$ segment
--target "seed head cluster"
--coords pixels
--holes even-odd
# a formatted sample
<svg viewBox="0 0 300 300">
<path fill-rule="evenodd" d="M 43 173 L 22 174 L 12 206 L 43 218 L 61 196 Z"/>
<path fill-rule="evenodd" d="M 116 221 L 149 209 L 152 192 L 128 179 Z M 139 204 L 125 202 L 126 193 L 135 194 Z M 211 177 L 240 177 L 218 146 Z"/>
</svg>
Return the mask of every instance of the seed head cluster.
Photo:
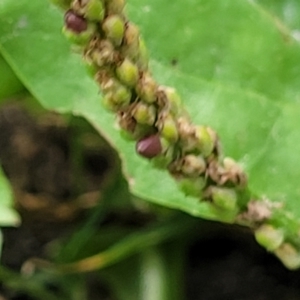
<svg viewBox="0 0 300 300">
<path fill-rule="evenodd" d="M 158 84 L 151 74 L 148 65 L 148 56 L 144 41 L 141 36 L 138 28 L 127 19 L 123 11 L 125 5 L 124 0 L 75 0 L 69 2 L 69 8 L 65 14 L 65 22 L 64 31 L 67 37 L 80 49 L 87 66 L 99 85 L 102 95 L 102 103 L 104 107 L 116 114 L 120 130 L 123 134 L 136 142 L 136 150 L 139 155 L 151 160 L 154 166 L 167 169 L 176 180 L 181 188 L 186 194 L 210 201 L 224 209 L 236 209 L 237 203 L 237 192 L 246 186 L 246 175 L 234 160 L 222 157 L 219 140 L 215 131 L 206 126 L 194 125 L 182 105 L 182 101 L 177 91 L 173 88 Z M 213 201 L 218 199 L 224 195 L 223 201 Z"/>
</svg>

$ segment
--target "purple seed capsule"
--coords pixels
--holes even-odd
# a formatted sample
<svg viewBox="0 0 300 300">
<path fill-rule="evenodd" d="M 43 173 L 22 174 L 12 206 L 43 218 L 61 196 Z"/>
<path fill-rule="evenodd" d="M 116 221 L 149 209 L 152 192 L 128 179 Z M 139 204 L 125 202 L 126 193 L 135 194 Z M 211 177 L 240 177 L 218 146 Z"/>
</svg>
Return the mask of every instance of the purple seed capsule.
<svg viewBox="0 0 300 300">
<path fill-rule="evenodd" d="M 87 20 L 82 17 L 78 15 L 73 11 L 72 10 L 68 10 L 65 14 L 64 18 L 66 27 L 70 30 L 78 34 L 86 30 L 87 30 L 88 24 Z"/>
<path fill-rule="evenodd" d="M 146 158 L 150 158 L 149 159 L 159 155 L 161 153 L 162 149 L 162 147 L 159 135 L 158 134 L 154 134 L 143 138 L 138 141 L 136 145 L 136 150 L 138 154 Z"/>
</svg>

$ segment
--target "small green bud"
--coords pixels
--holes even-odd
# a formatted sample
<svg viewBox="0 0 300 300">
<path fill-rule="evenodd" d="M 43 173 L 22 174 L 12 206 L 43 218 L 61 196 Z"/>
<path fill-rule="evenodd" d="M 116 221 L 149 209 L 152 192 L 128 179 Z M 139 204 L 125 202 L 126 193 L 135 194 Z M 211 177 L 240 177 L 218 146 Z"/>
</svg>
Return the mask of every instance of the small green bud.
<svg viewBox="0 0 300 300">
<path fill-rule="evenodd" d="M 138 95 L 141 99 L 143 101 L 150 104 L 156 102 L 157 97 L 156 99 L 157 84 L 150 74 L 148 73 L 143 73 L 140 79 L 137 84 L 136 89 L 136 91 Z"/>
<path fill-rule="evenodd" d="M 139 46 L 138 55 L 136 59 L 133 60 L 137 63 L 137 64 L 140 69 L 145 71 L 146 70 L 148 69 L 149 59 L 148 51 L 144 40 L 140 37 L 139 40 Z"/>
<path fill-rule="evenodd" d="M 186 178 L 182 177 L 184 178 L 177 178 L 176 177 L 179 188 L 183 191 L 183 193 L 188 196 L 196 197 L 200 198 L 202 196 L 203 190 L 206 184 L 206 180 L 202 177 L 192 178 Z"/>
<path fill-rule="evenodd" d="M 181 99 L 175 89 L 170 87 L 160 86 L 158 89 L 158 99 L 160 106 L 164 107 L 169 110 L 172 115 L 177 116 L 181 111 Z"/>
<path fill-rule="evenodd" d="M 122 63 L 118 66 L 116 68 L 116 75 L 118 76 L 119 80 L 125 84 L 130 87 L 134 87 L 138 81 L 139 77 L 139 74 L 137 66 L 130 61 L 129 59 L 125 58 Z"/>
<path fill-rule="evenodd" d="M 185 156 L 181 159 L 180 166 L 180 171 L 187 176 L 196 177 L 203 173 L 206 169 L 206 163 L 203 157 L 190 154 Z"/>
<path fill-rule="evenodd" d="M 55 5 L 63 9 L 68 9 L 70 6 L 72 0 L 50 0 L 50 2 L 51 2 Z"/>
<path fill-rule="evenodd" d="M 91 21 L 102 21 L 105 13 L 105 9 L 101 0 L 72 0 L 71 5 L 72 9 L 78 13 L 78 14 Z"/>
<path fill-rule="evenodd" d="M 105 11 L 104 8 L 103 4 L 101 0 L 89 0 L 83 8 L 83 15 L 88 19 L 92 21 L 102 21 L 104 16 Z"/>
<path fill-rule="evenodd" d="M 152 105 L 148 105 L 141 102 L 138 102 L 135 106 L 132 111 L 132 115 L 137 122 L 141 124 L 144 124 L 153 125 L 156 119 L 156 108 Z"/>
<path fill-rule="evenodd" d="M 206 127 L 202 126 L 195 126 L 195 137 L 197 141 L 196 148 L 201 152 L 204 157 L 208 157 L 212 152 L 214 148 L 214 142 Z"/>
<path fill-rule="evenodd" d="M 296 248 L 289 243 L 284 243 L 276 249 L 274 251 L 275 254 L 282 262 L 288 269 L 294 270 L 300 267 L 300 254 L 296 249 Z"/>
<path fill-rule="evenodd" d="M 124 21 L 119 15 L 109 15 L 104 21 L 102 25 L 102 28 L 106 35 L 108 39 L 110 39 L 115 46 L 120 46 L 122 42 L 125 30 L 125 26 Z"/>
<path fill-rule="evenodd" d="M 105 2 L 106 7 L 108 16 L 109 15 L 114 14 L 121 14 L 124 8 L 125 4 L 125 0 L 104 0 Z"/>
<path fill-rule="evenodd" d="M 122 51 L 123 56 L 127 57 L 133 61 L 136 62 L 139 55 L 140 45 L 140 35 L 139 30 L 137 26 L 130 22 L 127 22 L 125 26 L 125 30 L 123 43 L 121 53 Z"/>
<path fill-rule="evenodd" d="M 170 114 L 166 114 L 162 113 L 159 118 L 157 126 L 162 136 L 163 137 L 169 141 L 169 142 L 174 143 L 178 140 L 178 134 L 177 125 L 175 120 Z"/>
<path fill-rule="evenodd" d="M 197 141 L 196 143 L 195 132 L 195 126 L 193 126 L 187 117 L 179 117 L 177 120 L 178 129 L 180 141 L 183 152 L 195 152 Z"/>
<path fill-rule="evenodd" d="M 131 99 L 131 95 L 130 91 L 123 87 L 120 87 L 117 91 L 113 93 L 111 92 L 108 93 L 103 96 L 103 100 L 102 101 L 103 105 L 107 110 L 116 112 L 117 111 L 122 108 L 124 108 L 129 105 Z"/>
<path fill-rule="evenodd" d="M 236 209 L 237 205 L 237 195 L 235 191 L 233 189 L 216 187 L 211 187 L 210 189 L 211 195 L 213 202 L 216 206 L 220 208 L 228 211 L 232 211 Z"/>
<path fill-rule="evenodd" d="M 268 224 L 265 224 L 261 226 L 255 231 L 255 238 L 258 243 L 266 248 L 267 250 L 272 251 L 276 249 L 283 243 L 284 239 L 284 235 L 283 230 L 274 228 L 273 226 Z"/>
<path fill-rule="evenodd" d="M 116 112 L 118 109 L 117 105 L 115 105 L 114 100 L 114 95 L 111 93 L 109 93 L 102 96 L 102 104 L 105 109 L 109 111 Z"/>
<path fill-rule="evenodd" d="M 119 110 L 120 108 L 124 108 L 128 106 L 130 104 L 131 98 L 131 91 L 120 83 L 112 78 L 110 78 L 106 81 L 102 83 L 102 90 L 104 94 L 103 99 L 103 104 L 108 110 L 115 111 Z"/>
</svg>

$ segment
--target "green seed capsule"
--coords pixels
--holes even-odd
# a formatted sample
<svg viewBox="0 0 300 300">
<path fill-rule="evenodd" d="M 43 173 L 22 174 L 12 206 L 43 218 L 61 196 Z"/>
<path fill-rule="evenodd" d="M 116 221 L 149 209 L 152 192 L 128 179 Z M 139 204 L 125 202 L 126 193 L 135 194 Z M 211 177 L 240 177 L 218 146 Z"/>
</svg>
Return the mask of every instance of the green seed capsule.
<svg viewBox="0 0 300 300">
<path fill-rule="evenodd" d="M 125 4 L 125 0 L 105 0 L 106 10 L 107 8 L 107 13 L 108 15 L 115 14 L 121 14 L 124 8 Z"/>
<path fill-rule="evenodd" d="M 72 30 L 68 29 L 67 25 L 66 27 L 65 25 L 62 30 L 63 33 L 70 42 L 75 44 L 78 45 L 82 45 L 82 46 L 87 44 L 94 34 L 96 30 L 96 28 L 95 24 L 90 23 L 87 25 L 87 29 L 79 33 L 77 33 Z"/>
<path fill-rule="evenodd" d="M 88 19 L 92 21 L 102 21 L 104 17 L 105 10 L 103 4 L 101 0 L 89 0 L 83 8 L 83 15 Z"/>
<path fill-rule="evenodd" d="M 145 71 L 148 69 L 149 59 L 148 51 L 146 47 L 145 41 L 140 37 L 139 40 L 139 46 L 138 55 L 136 59 L 134 60 L 137 64 L 140 69 L 144 71 Z"/>
<path fill-rule="evenodd" d="M 132 63 L 129 59 L 125 58 L 121 64 L 116 68 L 116 73 L 120 81 L 124 83 L 126 85 L 130 87 L 134 87 L 138 81 L 139 75 L 138 69 L 136 65 Z"/>
<path fill-rule="evenodd" d="M 151 104 L 155 102 L 156 102 L 157 97 L 156 99 L 157 84 L 150 74 L 146 73 L 143 73 L 136 87 L 136 91 L 141 100 L 147 103 Z"/>
<path fill-rule="evenodd" d="M 196 178 L 177 178 L 177 182 L 179 187 L 183 192 L 185 195 L 199 198 L 202 196 L 203 190 L 206 184 L 206 182 L 204 178 L 202 177 L 198 177 Z"/>
<path fill-rule="evenodd" d="M 122 108 L 123 108 L 127 107 L 130 103 L 131 97 L 131 92 L 126 88 L 122 86 L 118 86 L 120 87 L 113 92 L 109 92 L 103 95 L 103 106 L 110 111 L 114 111 L 115 112 Z"/>
<path fill-rule="evenodd" d="M 300 266 L 300 254 L 296 249 L 295 247 L 288 243 L 283 243 L 281 246 L 274 251 L 275 254 L 282 262 L 288 269 L 294 270 L 299 268 Z"/>
<path fill-rule="evenodd" d="M 211 195 L 213 202 L 216 206 L 220 208 L 228 211 L 232 211 L 236 209 L 237 207 L 237 196 L 236 192 L 232 189 L 227 188 L 211 187 L 210 192 L 211 190 Z"/>
<path fill-rule="evenodd" d="M 175 143 L 178 139 L 178 133 L 176 121 L 174 119 L 170 114 L 163 114 L 159 117 L 158 124 L 158 128 L 162 136 L 163 137 L 167 140 L 172 143 Z"/>
<path fill-rule="evenodd" d="M 152 105 L 148 105 L 141 102 L 140 102 L 136 104 L 132 111 L 132 115 L 137 122 L 137 123 L 142 124 L 153 125 L 156 119 L 156 108 Z"/>
<path fill-rule="evenodd" d="M 175 116 L 177 116 L 181 109 L 181 104 L 182 102 L 180 97 L 174 88 L 166 87 L 164 89 L 165 94 L 167 98 L 167 102 L 169 106 L 170 112 Z"/>
<path fill-rule="evenodd" d="M 122 42 L 125 30 L 125 26 L 124 21 L 119 15 L 109 15 L 104 21 L 102 25 L 102 28 L 106 35 L 111 41 L 115 46 L 120 46 Z"/>
<path fill-rule="evenodd" d="M 93 22 L 102 21 L 105 13 L 105 9 L 101 0 L 73 0 L 71 3 L 71 7 L 73 11 L 74 11 L 85 18 L 86 19 Z"/>
<path fill-rule="evenodd" d="M 103 104 L 108 110 L 115 111 L 119 110 L 119 109 L 127 107 L 130 103 L 131 99 L 131 91 L 119 82 L 113 78 L 107 77 L 108 78 L 103 77 L 101 82 L 100 83 L 103 94 L 104 94 L 103 99 Z"/>
<path fill-rule="evenodd" d="M 276 249 L 283 243 L 284 239 L 284 234 L 282 230 L 274 228 L 273 226 L 268 224 L 265 224 L 261 226 L 255 231 L 255 236 L 256 240 L 260 245 L 264 246 L 267 250 L 272 251 Z"/>
<path fill-rule="evenodd" d="M 202 126 L 196 126 L 195 129 L 195 137 L 197 141 L 196 148 L 201 152 L 204 157 L 208 157 L 212 152 L 214 148 L 214 142 L 206 127 Z"/>
<path fill-rule="evenodd" d="M 125 26 L 125 30 L 123 44 L 121 52 L 122 52 L 123 56 L 127 57 L 133 61 L 136 62 L 139 55 L 140 39 L 140 35 L 139 30 L 137 26 L 130 22 L 127 22 Z"/>
<path fill-rule="evenodd" d="M 206 163 L 203 157 L 190 154 L 185 156 L 181 159 L 180 167 L 180 171 L 187 176 L 196 177 L 202 174 L 206 169 Z"/>
</svg>

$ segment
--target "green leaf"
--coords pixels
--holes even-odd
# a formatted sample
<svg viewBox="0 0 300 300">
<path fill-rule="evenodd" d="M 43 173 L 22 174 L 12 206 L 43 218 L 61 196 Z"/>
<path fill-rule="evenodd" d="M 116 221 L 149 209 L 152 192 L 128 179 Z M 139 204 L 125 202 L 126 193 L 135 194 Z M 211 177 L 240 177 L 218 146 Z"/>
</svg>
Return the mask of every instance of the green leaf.
<svg viewBox="0 0 300 300">
<path fill-rule="evenodd" d="M 0 79 L 1 77 L 0 86 L 0 100 L 4 99 L 7 97 L 12 96 L 17 93 L 23 90 L 24 88 L 22 84 L 16 76 L 10 67 L 1 55 L 0 56 Z"/>
<path fill-rule="evenodd" d="M 265 8 L 252 1 L 185 0 L 173 2 L 166 0 L 129 0 L 128 13 L 141 27 L 153 58 L 151 65 L 153 72 L 160 83 L 175 86 L 179 91 L 195 122 L 213 127 L 220 135 L 225 154 L 241 161 L 249 175 L 249 184 L 253 194 L 264 195 L 274 201 L 284 201 L 287 209 L 300 219 L 300 209 L 299 204 L 300 188 L 298 181 L 300 174 L 298 155 L 300 149 L 299 98 L 300 70 L 297 66 L 300 56 L 300 47 L 290 31 Z M 232 216 L 218 216 L 207 204 L 183 195 L 166 172 L 152 169 L 149 163 L 135 154 L 134 144 L 122 140 L 115 129 L 114 116 L 103 111 L 95 83 L 87 77 L 78 56 L 70 53 L 70 47 L 60 34 L 62 23 L 62 14 L 45 1 L 21 1 L 2 0 L 0 7 L 0 51 L 21 80 L 31 92 L 46 108 L 64 112 L 69 112 L 86 117 L 111 143 L 119 151 L 132 192 L 136 195 L 165 206 L 180 209 L 194 215 L 206 218 L 231 221 Z M 270 2 L 277 8 L 275 0 Z"/>
<path fill-rule="evenodd" d="M 12 193 L 11 188 L 8 181 L 5 176 L 2 172 L 2 170 L 0 170 L 0 226 L 16 226 L 20 223 L 20 219 L 19 216 L 13 207 L 13 197 Z"/>
</svg>

